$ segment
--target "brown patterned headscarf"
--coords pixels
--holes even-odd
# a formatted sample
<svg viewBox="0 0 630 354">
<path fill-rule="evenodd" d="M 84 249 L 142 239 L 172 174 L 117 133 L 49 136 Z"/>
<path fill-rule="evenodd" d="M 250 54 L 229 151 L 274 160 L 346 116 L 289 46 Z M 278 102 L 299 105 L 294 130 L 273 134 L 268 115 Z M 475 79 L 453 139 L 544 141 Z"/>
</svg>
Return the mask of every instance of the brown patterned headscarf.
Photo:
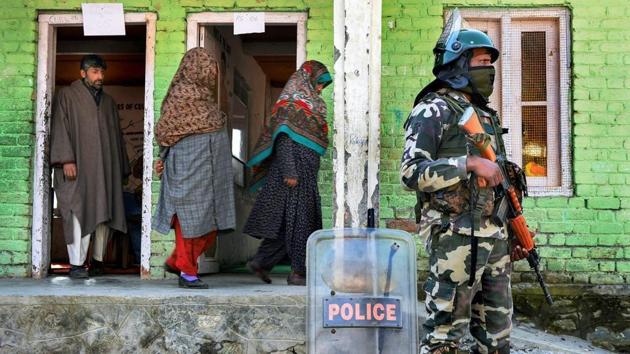
<svg viewBox="0 0 630 354">
<path fill-rule="evenodd" d="M 192 135 L 217 131 L 223 128 L 225 124 L 225 116 L 219 109 L 211 94 L 210 88 L 217 86 L 217 63 L 206 49 L 198 47 L 189 50 L 184 56 L 172 80 L 161 107 L 161 117 L 156 127 L 156 140 L 160 146 L 173 146 L 182 138 Z"/>
</svg>

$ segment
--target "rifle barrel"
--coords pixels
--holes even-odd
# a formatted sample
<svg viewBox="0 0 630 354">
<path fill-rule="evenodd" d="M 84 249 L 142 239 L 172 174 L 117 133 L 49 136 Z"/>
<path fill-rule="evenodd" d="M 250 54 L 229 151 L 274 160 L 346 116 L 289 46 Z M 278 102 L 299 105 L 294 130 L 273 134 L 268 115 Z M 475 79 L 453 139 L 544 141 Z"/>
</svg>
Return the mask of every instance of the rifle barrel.
<svg viewBox="0 0 630 354">
<path fill-rule="evenodd" d="M 549 305 L 553 305 L 553 299 L 539 269 L 539 264 L 537 252 L 533 248 L 529 254 L 527 258 L 528 262 L 530 266 L 534 271 L 538 282 L 541 287 L 546 301 Z"/>
</svg>

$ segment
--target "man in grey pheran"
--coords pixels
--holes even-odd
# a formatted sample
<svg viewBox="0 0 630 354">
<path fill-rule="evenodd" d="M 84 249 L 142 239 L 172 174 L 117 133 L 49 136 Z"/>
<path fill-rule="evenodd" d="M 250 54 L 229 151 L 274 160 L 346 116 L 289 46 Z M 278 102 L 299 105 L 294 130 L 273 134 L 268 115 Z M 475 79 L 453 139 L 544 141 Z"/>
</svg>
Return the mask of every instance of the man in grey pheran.
<svg viewBox="0 0 630 354">
<path fill-rule="evenodd" d="M 91 236 L 95 232 L 91 270 L 102 270 L 103 257 L 111 229 L 126 232 L 127 228 L 123 200 L 123 180 L 129 173 L 129 165 L 120 127 L 117 106 L 112 97 L 102 91 L 106 63 L 98 55 L 87 55 L 82 58 L 80 68 L 81 79 L 74 81 L 70 86 L 60 89 L 55 98 L 52 111 L 50 164 L 54 169 L 54 184 L 60 212 L 63 219 L 64 233 L 71 267 L 70 276 L 74 278 L 87 278 L 88 274 L 84 267 Z"/>
</svg>

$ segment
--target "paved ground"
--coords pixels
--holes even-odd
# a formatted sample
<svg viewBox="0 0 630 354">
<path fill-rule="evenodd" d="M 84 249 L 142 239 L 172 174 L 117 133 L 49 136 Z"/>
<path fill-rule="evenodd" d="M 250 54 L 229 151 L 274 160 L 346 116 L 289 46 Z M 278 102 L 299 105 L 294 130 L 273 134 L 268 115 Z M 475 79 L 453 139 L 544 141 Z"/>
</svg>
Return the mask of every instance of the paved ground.
<svg viewBox="0 0 630 354">
<path fill-rule="evenodd" d="M 43 280 L 23 279 L 0 279 L 0 303 L 7 303 L 13 298 L 52 296 L 111 296 L 135 298 L 149 298 L 153 299 L 179 297 L 202 296 L 228 298 L 235 295 L 246 296 L 270 296 L 277 295 L 292 296 L 306 296 L 306 287 L 287 286 L 284 276 L 274 276 L 272 285 L 264 284 L 252 276 L 241 274 L 222 274 L 203 277 L 205 281 L 211 285 L 209 290 L 189 290 L 177 288 L 177 279 L 141 281 L 136 276 L 126 276 L 100 277 L 87 280 L 73 280 L 63 276 L 50 277 Z M 547 353 L 610 353 L 595 347 L 583 340 L 575 337 L 551 335 L 527 325 L 517 324 L 512 335 L 513 353 L 528 353 L 532 354 Z M 419 320 L 422 321 L 425 317 L 423 306 L 419 305 Z M 473 339 L 469 338 L 464 342 L 469 344 Z"/>
</svg>

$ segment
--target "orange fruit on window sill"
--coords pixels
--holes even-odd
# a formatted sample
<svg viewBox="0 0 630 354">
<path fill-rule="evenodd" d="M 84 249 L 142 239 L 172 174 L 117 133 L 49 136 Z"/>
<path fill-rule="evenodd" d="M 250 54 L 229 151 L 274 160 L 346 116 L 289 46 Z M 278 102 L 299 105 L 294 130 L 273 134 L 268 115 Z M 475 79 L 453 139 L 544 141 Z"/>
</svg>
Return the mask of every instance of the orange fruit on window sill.
<svg viewBox="0 0 630 354">
<path fill-rule="evenodd" d="M 526 176 L 535 177 L 545 177 L 547 174 L 546 169 L 545 167 L 538 164 L 536 162 L 530 161 L 525 166 L 524 171 L 525 169 L 525 174 Z"/>
</svg>

